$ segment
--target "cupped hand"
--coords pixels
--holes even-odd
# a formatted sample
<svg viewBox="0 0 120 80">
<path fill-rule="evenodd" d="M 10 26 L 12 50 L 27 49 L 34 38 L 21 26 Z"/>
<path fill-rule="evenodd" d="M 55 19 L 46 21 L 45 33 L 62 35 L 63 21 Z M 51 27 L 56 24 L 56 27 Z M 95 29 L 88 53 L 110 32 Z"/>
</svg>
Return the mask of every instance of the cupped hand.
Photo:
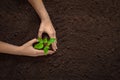
<svg viewBox="0 0 120 80">
<path fill-rule="evenodd" d="M 48 21 L 43 21 L 41 22 L 38 34 L 39 37 L 42 37 L 42 33 L 44 33 L 44 32 L 48 34 L 50 38 L 55 38 L 56 40 L 53 44 L 52 42 L 52 48 L 55 52 L 57 48 L 57 44 L 56 32 L 53 26 L 51 21 L 50 20 Z"/>
<path fill-rule="evenodd" d="M 19 51 L 20 55 L 29 56 L 35 57 L 40 56 L 44 56 L 45 55 L 43 50 L 38 50 L 33 48 L 33 44 L 39 41 L 37 39 L 33 39 L 29 41 L 21 46 L 20 47 Z M 48 54 L 53 54 L 55 52 L 50 50 L 49 49 Z"/>
</svg>

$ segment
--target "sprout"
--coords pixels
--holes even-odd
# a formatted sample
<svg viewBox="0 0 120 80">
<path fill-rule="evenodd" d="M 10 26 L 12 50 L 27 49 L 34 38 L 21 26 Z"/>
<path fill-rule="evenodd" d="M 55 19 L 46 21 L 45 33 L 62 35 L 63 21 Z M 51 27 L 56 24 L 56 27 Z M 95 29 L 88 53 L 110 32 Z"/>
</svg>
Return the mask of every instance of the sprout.
<svg viewBox="0 0 120 80">
<path fill-rule="evenodd" d="M 45 46 L 41 43 L 39 43 L 35 45 L 34 48 L 37 49 L 41 49 Z"/>
<path fill-rule="evenodd" d="M 49 49 L 49 46 L 45 46 L 44 48 L 44 52 L 46 56 Z"/>
<path fill-rule="evenodd" d="M 44 43 L 43 42 L 42 38 L 38 38 L 38 42 L 40 43 Z"/>
<path fill-rule="evenodd" d="M 48 40 L 47 38 L 41 39 L 43 38 L 38 38 L 38 43 L 33 46 L 35 49 L 42 50 L 43 48 L 45 55 L 47 55 L 49 48 L 50 50 L 50 45 L 55 42 L 55 38 L 51 38 Z"/>
<path fill-rule="evenodd" d="M 44 44 L 47 44 L 48 41 L 47 38 L 44 38 L 43 41 Z"/>
</svg>

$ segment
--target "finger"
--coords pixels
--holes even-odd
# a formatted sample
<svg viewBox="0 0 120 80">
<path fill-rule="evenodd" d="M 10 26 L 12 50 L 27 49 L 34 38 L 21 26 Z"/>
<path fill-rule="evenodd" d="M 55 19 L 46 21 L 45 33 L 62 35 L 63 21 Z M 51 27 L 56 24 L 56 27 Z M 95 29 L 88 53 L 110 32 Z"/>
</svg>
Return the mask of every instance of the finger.
<svg viewBox="0 0 120 80">
<path fill-rule="evenodd" d="M 54 52 L 55 51 L 49 50 L 47 54 L 53 54 Z M 44 54 L 45 56 L 45 53 Z"/>
<path fill-rule="evenodd" d="M 40 30 L 38 33 L 38 37 L 42 38 L 42 33 L 44 32 Z"/>
<path fill-rule="evenodd" d="M 31 40 L 27 43 L 32 44 L 38 41 L 35 37 L 34 39 Z"/>
<path fill-rule="evenodd" d="M 52 42 L 52 47 L 55 52 L 57 48 L 57 44 L 56 46 L 57 42 L 56 33 L 51 33 L 47 35 L 51 36 L 49 37 L 51 38 L 55 38 L 55 42 L 53 44 Z"/>
<path fill-rule="evenodd" d="M 56 34 L 55 35 L 55 43 L 54 41 L 56 49 L 58 49 L 57 45 L 57 41 Z"/>
<path fill-rule="evenodd" d="M 48 33 L 49 37 L 51 38 L 55 38 L 55 34 L 53 32 L 49 32 L 51 33 Z"/>
<path fill-rule="evenodd" d="M 43 50 L 36 50 L 36 55 L 39 56 L 45 56 L 45 54 Z M 49 50 L 47 54 L 53 54 L 54 52 L 55 51 Z"/>
<path fill-rule="evenodd" d="M 55 36 L 55 40 L 54 44 L 56 48 L 57 49 L 58 49 L 57 46 L 57 42 L 56 33 L 55 31 L 54 38 Z"/>
<path fill-rule="evenodd" d="M 44 56 L 44 51 L 42 50 L 35 50 L 36 52 L 36 56 Z"/>
<path fill-rule="evenodd" d="M 25 44 L 26 46 L 33 45 L 33 43 L 37 42 L 39 41 L 35 38 L 29 41 Z"/>
<path fill-rule="evenodd" d="M 52 46 L 56 48 L 54 49 L 58 49 L 57 46 L 57 38 L 55 38 L 55 42 L 51 44 L 54 45 Z"/>
<path fill-rule="evenodd" d="M 53 43 L 52 44 L 52 48 L 55 52 L 57 48 L 57 47 L 55 42 Z"/>
<path fill-rule="evenodd" d="M 55 42 L 56 46 L 56 49 L 58 49 L 57 45 L 57 41 Z"/>
<path fill-rule="evenodd" d="M 49 49 L 48 54 L 51 54 L 56 53 L 54 51 L 50 50 Z"/>
</svg>

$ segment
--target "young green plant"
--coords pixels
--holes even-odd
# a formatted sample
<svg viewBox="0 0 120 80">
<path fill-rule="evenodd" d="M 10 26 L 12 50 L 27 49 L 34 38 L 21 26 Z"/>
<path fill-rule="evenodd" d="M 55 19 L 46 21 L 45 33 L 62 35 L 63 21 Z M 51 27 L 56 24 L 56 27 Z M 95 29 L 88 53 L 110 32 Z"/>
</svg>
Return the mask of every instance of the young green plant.
<svg viewBox="0 0 120 80">
<path fill-rule="evenodd" d="M 51 38 L 48 40 L 47 38 L 43 38 L 42 40 L 42 38 L 38 38 L 38 43 L 34 45 L 34 48 L 40 50 L 42 50 L 43 48 L 45 55 L 47 55 L 49 48 L 50 50 L 50 45 L 55 42 L 55 38 Z"/>
</svg>

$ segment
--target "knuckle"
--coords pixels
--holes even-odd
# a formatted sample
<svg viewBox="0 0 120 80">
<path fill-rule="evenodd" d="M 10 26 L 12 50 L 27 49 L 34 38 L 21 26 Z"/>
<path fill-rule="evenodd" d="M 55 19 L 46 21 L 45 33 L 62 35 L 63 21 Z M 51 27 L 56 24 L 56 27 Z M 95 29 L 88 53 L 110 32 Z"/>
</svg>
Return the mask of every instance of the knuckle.
<svg viewBox="0 0 120 80">
<path fill-rule="evenodd" d="M 34 41 L 38 40 L 36 39 L 36 38 L 32 40 Z"/>
<path fill-rule="evenodd" d="M 35 50 L 32 54 L 32 56 L 36 56 L 37 54 L 37 52 Z"/>
<path fill-rule="evenodd" d="M 54 32 L 50 32 L 50 35 L 54 35 Z"/>
<path fill-rule="evenodd" d="M 37 55 L 38 54 L 36 50 L 34 53 L 34 55 Z"/>
<path fill-rule="evenodd" d="M 54 35 L 54 33 L 50 33 L 50 35 Z"/>
</svg>

